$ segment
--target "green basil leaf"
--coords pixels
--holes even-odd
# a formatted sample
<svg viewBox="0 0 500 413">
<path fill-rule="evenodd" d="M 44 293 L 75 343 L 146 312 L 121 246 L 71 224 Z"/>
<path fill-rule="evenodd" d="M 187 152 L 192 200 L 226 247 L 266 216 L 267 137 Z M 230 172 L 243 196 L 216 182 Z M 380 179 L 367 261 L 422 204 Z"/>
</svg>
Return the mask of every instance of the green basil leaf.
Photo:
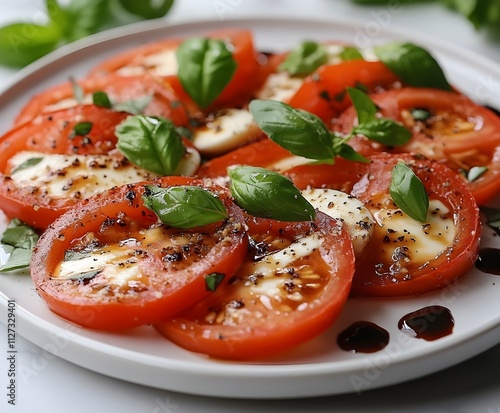
<svg viewBox="0 0 500 413">
<path fill-rule="evenodd" d="M 414 44 L 408 43 L 393 42 L 374 47 L 374 51 L 377 57 L 392 71 L 402 79 L 407 85 L 418 87 L 426 87 L 446 90 L 451 91 L 452 89 L 438 63 L 428 51 Z"/>
<path fill-rule="evenodd" d="M 223 203 L 218 196 L 207 190 L 196 186 L 180 186 L 164 188 L 151 185 L 147 185 L 146 190 L 142 198 L 145 206 L 154 211 L 162 223 L 177 228 L 192 228 L 218 222 L 227 218 L 228 213 Z"/>
<path fill-rule="evenodd" d="M 298 109 L 293 108 L 285 103 L 271 100 L 254 100 L 250 102 L 249 109 L 254 119 L 260 128 L 266 133 L 269 138 L 295 155 L 301 156 L 311 159 L 321 160 L 332 159 L 335 153 L 332 147 L 332 139 L 328 130 L 321 119 L 311 113 Z"/>
<path fill-rule="evenodd" d="M 52 24 L 47 26 L 27 23 L 14 23 L 0 28 L 0 64 L 13 67 L 22 67 L 36 60 L 54 50 L 60 43 L 62 34 L 60 28 L 56 25 Z"/>
<path fill-rule="evenodd" d="M 283 62 L 279 67 L 279 70 L 285 71 L 293 75 L 308 75 L 314 72 L 319 67 L 328 61 L 328 56 L 326 48 L 324 46 L 312 41 L 304 41 L 295 49 L 291 51 Z"/>
<path fill-rule="evenodd" d="M 339 146 L 338 153 L 338 155 L 345 159 L 352 161 L 365 163 L 369 163 L 371 161 L 354 150 L 355 149 L 345 143 L 344 143 Z"/>
<path fill-rule="evenodd" d="M 352 102 L 357 114 L 359 124 L 364 124 L 364 123 L 374 119 L 377 112 L 377 107 L 368 95 L 364 92 L 356 88 L 348 87 L 347 92 Z"/>
<path fill-rule="evenodd" d="M 352 130 L 354 134 L 361 134 L 372 140 L 386 145 L 393 146 L 402 145 L 408 142 L 412 136 L 411 132 L 404 126 L 390 119 L 384 118 L 376 118 L 355 126 Z"/>
<path fill-rule="evenodd" d="M 129 12 L 140 17 L 147 19 L 151 19 L 163 17 L 169 11 L 173 4 L 175 0 L 140 0 L 142 1 L 134 0 L 119 0 L 120 5 Z"/>
<path fill-rule="evenodd" d="M 108 96 L 105 92 L 101 91 L 96 91 L 98 92 L 93 93 L 93 103 L 97 106 L 107 108 L 112 108 L 112 104 Z"/>
<path fill-rule="evenodd" d="M 428 120 L 431 116 L 431 115 L 430 111 L 425 109 L 419 108 L 415 108 L 410 110 L 412 116 L 414 120 L 419 121 L 424 121 Z"/>
<path fill-rule="evenodd" d="M 152 94 L 149 94 L 125 101 L 117 103 L 113 105 L 113 109 L 120 112 L 125 112 L 129 113 L 133 115 L 137 115 L 143 113 L 147 106 L 152 102 L 153 96 Z"/>
<path fill-rule="evenodd" d="M 426 222 L 429 205 L 429 200 L 428 195 L 422 182 L 406 164 L 400 162 L 392 169 L 392 178 L 390 188 L 390 195 L 397 206 L 404 212 L 412 218 L 420 222 Z"/>
<path fill-rule="evenodd" d="M 10 173 L 11 175 L 17 172 L 28 168 L 32 166 L 34 166 L 41 162 L 44 158 L 42 157 L 36 157 L 34 158 L 30 158 L 25 161 L 17 166 L 18 167 L 13 168 Z"/>
<path fill-rule="evenodd" d="M 193 100 L 203 108 L 205 108 L 212 104 L 232 78 L 236 70 L 237 64 L 231 52 L 223 41 L 217 39 L 199 38 L 191 38 L 184 41 L 178 48 L 176 52 L 178 63 L 178 73 L 179 79 L 183 87 Z"/>
<path fill-rule="evenodd" d="M 91 130 L 93 126 L 93 122 L 80 122 L 73 127 L 73 130 L 70 136 L 70 137 L 79 136 L 84 136 L 88 134 Z"/>
<path fill-rule="evenodd" d="M 53 24 L 59 27 L 63 36 L 68 35 L 71 30 L 72 23 L 71 18 L 69 14 L 66 9 L 61 6 L 57 0 L 46 0 L 45 4 L 48 16 L 52 23 Z"/>
<path fill-rule="evenodd" d="M 215 272 L 210 274 L 205 275 L 205 280 L 206 290 L 214 292 L 225 278 L 225 274 Z"/>
<path fill-rule="evenodd" d="M 283 221 L 307 221 L 315 219 L 315 211 L 313 206 L 303 197 L 301 193 L 289 179 L 278 173 L 261 168 L 248 166 L 239 166 L 228 169 L 228 174 L 231 180 L 230 185 L 231 192 L 237 204 L 251 214 L 255 216 Z"/>
<path fill-rule="evenodd" d="M 181 137 L 178 133 L 174 124 L 169 120 L 163 118 L 151 117 L 143 115 L 135 115 L 127 118 L 116 127 L 116 135 L 118 139 L 117 148 L 122 153 L 134 164 L 143 168 L 161 175 L 170 175 L 174 174 L 177 167 L 185 152 Z"/>
<path fill-rule="evenodd" d="M 360 60 L 364 60 L 362 55 L 358 48 L 353 47 L 349 47 L 347 46 L 343 48 L 343 49 L 340 53 L 340 55 L 339 55 L 342 60 L 343 61 Z"/>
<path fill-rule="evenodd" d="M 476 180 L 481 176 L 489 170 L 486 166 L 475 166 L 470 169 L 467 174 L 467 180 L 471 182 Z"/>
<path fill-rule="evenodd" d="M 0 268 L 0 272 L 12 271 L 29 267 L 31 258 L 32 251 L 39 237 L 36 231 L 19 220 L 14 218 L 9 224 L 0 241 L 6 253 L 10 253 L 9 257 L 6 263 Z"/>
<path fill-rule="evenodd" d="M 488 226 L 495 230 L 500 234 L 500 209 L 491 207 L 482 206 L 480 209 L 485 214 Z"/>
<path fill-rule="evenodd" d="M 68 5 L 66 9 L 72 23 L 70 32 L 66 36 L 67 40 L 71 42 L 98 32 L 106 23 L 110 17 L 109 0 L 72 0 Z"/>
</svg>

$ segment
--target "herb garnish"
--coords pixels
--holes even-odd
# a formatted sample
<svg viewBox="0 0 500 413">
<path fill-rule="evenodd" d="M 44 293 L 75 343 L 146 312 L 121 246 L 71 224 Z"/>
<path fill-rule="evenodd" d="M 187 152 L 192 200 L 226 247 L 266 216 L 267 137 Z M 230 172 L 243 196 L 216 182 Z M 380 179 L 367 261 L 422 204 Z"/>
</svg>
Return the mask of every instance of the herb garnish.
<svg viewBox="0 0 500 413">
<path fill-rule="evenodd" d="M 178 73 L 179 79 L 183 87 L 195 102 L 199 104 L 202 108 L 206 108 L 212 104 L 232 78 L 236 70 L 237 64 L 233 57 L 232 53 L 226 44 L 221 40 L 209 38 L 191 38 L 184 41 L 178 48 L 176 52 L 178 63 Z"/>
<path fill-rule="evenodd" d="M 392 178 L 390 188 L 390 195 L 397 206 L 404 212 L 412 218 L 420 222 L 426 222 L 429 205 L 429 197 L 422 182 L 406 164 L 400 162 L 392 169 Z"/>
</svg>

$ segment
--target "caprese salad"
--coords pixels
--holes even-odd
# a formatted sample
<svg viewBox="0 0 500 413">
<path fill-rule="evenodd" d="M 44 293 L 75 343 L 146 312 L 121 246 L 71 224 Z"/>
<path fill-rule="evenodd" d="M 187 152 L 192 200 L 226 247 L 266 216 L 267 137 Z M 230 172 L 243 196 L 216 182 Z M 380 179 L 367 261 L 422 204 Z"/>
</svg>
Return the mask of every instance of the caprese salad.
<svg viewBox="0 0 500 413">
<path fill-rule="evenodd" d="M 130 50 L 97 65 L 84 79 L 70 79 L 33 97 L 20 112 L 9 132 L 0 137 L 0 207 L 11 220 L 2 241 L 11 256 L 2 271 L 29 268 L 36 290 L 55 314 L 87 328 L 114 331 L 150 324 L 171 341 L 187 349 L 223 359 L 257 359 L 285 351 L 321 334 L 334 323 L 349 296 L 397 297 L 422 294 L 446 287 L 467 274 L 477 260 L 481 231 L 479 208 L 500 193 L 500 119 L 494 112 L 472 101 L 449 83 L 441 67 L 428 51 L 412 43 L 393 43 L 362 49 L 346 43 L 304 41 L 293 49 L 274 55 L 256 50 L 251 31 L 235 29 L 215 32 L 203 37 L 162 40 Z"/>
</svg>

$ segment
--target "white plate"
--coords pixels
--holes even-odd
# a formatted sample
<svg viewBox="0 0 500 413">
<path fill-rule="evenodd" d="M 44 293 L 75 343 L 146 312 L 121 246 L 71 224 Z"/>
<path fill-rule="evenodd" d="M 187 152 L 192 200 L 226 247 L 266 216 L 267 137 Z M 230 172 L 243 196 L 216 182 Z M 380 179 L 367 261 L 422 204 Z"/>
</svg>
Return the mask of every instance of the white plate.
<svg viewBox="0 0 500 413">
<path fill-rule="evenodd" d="M 53 315 L 38 296 L 28 275 L 0 275 L 0 303 L 6 308 L 8 300 L 16 300 L 17 332 L 47 351 L 88 369 L 120 379 L 149 386 L 193 394 L 240 398 L 282 398 L 327 395 L 361 391 L 397 383 L 438 371 L 475 355 L 500 342 L 500 281 L 498 277 L 473 270 L 471 274 L 459 283 L 444 290 L 420 297 L 394 300 L 351 299 L 336 324 L 319 338 L 279 358 L 259 363 L 235 363 L 216 361 L 182 350 L 160 337 L 152 328 L 144 327 L 122 334 L 109 334 L 85 330 Z M 500 96 L 494 96 L 495 80 L 500 78 L 500 67 L 478 56 L 451 45 L 414 33 L 383 30 L 367 34 L 359 22 L 340 22 L 252 19 L 239 21 L 200 22 L 164 27 L 164 22 L 156 23 L 148 22 L 98 35 L 57 51 L 21 72 L 14 83 L 0 96 L 0 132 L 7 130 L 18 110 L 33 94 L 49 86 L 67 80 L 68 76 L 81 77 L 96 63 L 116 53 L 144 42 L 166 37 L 199 34 L 222 27 L 245 27 L 254 30 L 258 47 L 266 51 L 284 50 L 305 39 L 326 40 L 342 40 L 364 46 L 369 42 L 378 43 L 393 40 L 406 40 L 421 44 L 435 54 L 453 83 L 465 91 L 474 99 L 500 108 Z M 455 320 L 453 334 L 432 342 L 409 337 L 398 330 L 397 323 L 401 316 L 428 305 L 441 305 L 450 309 Z M 337 333 L 352 323 L 361 320 L 370 320 L 390 332 L 390 344 L 382 351 L 370 354 L 354 354 L 340 350 L 336 344 Z M 491 229 L 485 227 L 483 245 L 500 247 L 499 237 L 494 237 Z"/>
</svg>

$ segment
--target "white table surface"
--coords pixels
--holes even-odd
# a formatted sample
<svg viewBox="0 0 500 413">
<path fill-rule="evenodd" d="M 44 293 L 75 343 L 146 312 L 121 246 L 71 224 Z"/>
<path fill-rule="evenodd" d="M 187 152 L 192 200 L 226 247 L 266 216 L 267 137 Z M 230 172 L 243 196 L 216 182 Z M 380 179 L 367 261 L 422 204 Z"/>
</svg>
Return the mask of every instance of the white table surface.
<svg viewBox="0 0 500 413">
<path fill-rule="evenodd" d="M 0 411 L 23 413 L 39 412 L 43 413 L 116 412 L 180 413 L 189 412 L 369 412 L 423 412 L 500 413 L 500 345 L 462 364 L 424 378 L 381 389 L 361 393 L 311 399 L 262 401 L 231 400 L 192 396 L 139 386 L 91 372 L 48 353 L 17 335 L 18 361 L 17 406 L 7 404 L 7 360 L 3 355 L 0 361 Z M 386 7 L 371 8 L 356 6 L 347 0 L 176 0 L 176 4 L 165 20 L 172 23 L 202 18 L 216 20 L 261 16 L 288 17 L 321 17 L 325 19 L 329 16 L 355 18 L 362 22 L 360 29 L 379 26 L 415 30 L 451 41 L 500 63 L 500 31 L 495 37 L 485 32 L 476 32 L 465 19 L 434 4 L 423 5 L 397 6 L 397 12 L 387 13 Z M 41 0 L 0 0 L 0 25 L 16 19 L 36 20 L 41 17 Z M 0 67 L 0 90 L 4 89 L 16 71 Z M 0 350 L 7 346 L 7 331 L 0 323 Z M 17 332 L 22 336 L 22 325 Z"/>
</svg>

